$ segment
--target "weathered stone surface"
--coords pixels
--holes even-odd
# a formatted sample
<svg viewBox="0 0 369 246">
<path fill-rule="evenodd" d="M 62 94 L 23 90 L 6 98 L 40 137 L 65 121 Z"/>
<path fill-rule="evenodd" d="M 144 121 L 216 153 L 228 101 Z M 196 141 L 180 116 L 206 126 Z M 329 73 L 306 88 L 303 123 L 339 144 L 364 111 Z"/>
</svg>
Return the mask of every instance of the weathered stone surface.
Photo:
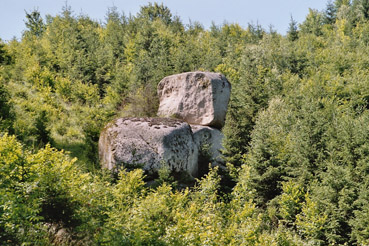
<svg viewBox="0 0 369 246">
<path fill-rule="evenodd" d="M 199 156 L 208 161 L 205 165 L 209 165 L 209 162 L 214 166 L 224 165 L 224 161 L 221 154 L 221 150 L 223 149 L 222 140 L 224 136 L 222 132 L 217 129 L 207 126 L 191 125 L 192 130 L 195 143 L 198 147 L 199 151 Z"/>
<path fill-rule="evenodd" d="M 158 94 L 160 101 L 158 115 L 164 117 L 173 117 L 181 119 L 191 124 L 210 126 L 220 128 L 224 125 L 227 108 L 230 96 L 231 85 L 227 80 L 224 75 L 218 73 L 204 72 L 189 72 L 165 77 L 158 85 Z"/>
<path fill-rule="evenodd" d="M 99 141 L 99 155 L 102 166 L 111 170 L 115 170 L 122 166 L 130 166 L 143 165 L 143 169 L 151 173 L 157 172 L 164 163 L 172 171 L 180 172 L 184 171 L 195 177 L 197 176 L 197 164 L 198 152 L 197 147 L 193 139 L 191 128 L 187 123 L 180 120 L 164 118 L 120 118 L 108 124 L 101 133 Z"/>
</svg>

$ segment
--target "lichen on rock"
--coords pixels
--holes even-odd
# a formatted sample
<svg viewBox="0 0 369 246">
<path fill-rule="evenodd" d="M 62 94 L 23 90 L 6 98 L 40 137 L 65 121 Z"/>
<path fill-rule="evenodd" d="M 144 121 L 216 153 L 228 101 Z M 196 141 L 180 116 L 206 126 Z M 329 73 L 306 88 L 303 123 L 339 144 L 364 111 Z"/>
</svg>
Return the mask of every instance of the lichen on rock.
<svg viewBox="0 0 369 246">
<path fill-rule="evenodd" d="M 173 171 L 185 171 L 194 177 L 197 176 L 197 149 L 194 143 L 191 129 L 188 123 L 176 119 L 164 118 L 120 118 L 109 124 L 101 133 L 99 143 L 99 154 L 102 166 L 111 170 L 118 169 L 123 166 L 140 166 L 149 173 L 157 172 L 160 168 L 163 162 Z"/>
<path fill-rule="evenodd" d="M 204 72 L 190 72 L 168 76 L 161 80 L 158 86 L 158 94 L 160 101 L 158 115 L 164 117 L 169 117 L 173 115 L 191 124 L 210 126 L 220 129 L 224 124 L 227 108 L 230 96 L 231 85 L 225 77 L 224 75 L 218 73 Z"/>
</svg>

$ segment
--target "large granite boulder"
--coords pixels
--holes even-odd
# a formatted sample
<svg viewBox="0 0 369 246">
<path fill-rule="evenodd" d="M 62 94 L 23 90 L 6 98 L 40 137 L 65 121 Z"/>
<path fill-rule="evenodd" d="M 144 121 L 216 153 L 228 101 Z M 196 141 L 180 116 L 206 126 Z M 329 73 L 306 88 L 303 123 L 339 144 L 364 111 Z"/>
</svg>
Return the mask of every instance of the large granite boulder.
<svg viewBox="0 0 369 246">
<path fill-rule="evenodd" d="M 170 169 L 170 171 L 180 172 L 184 171 L 194 177 L 197 176 L 198 149 L 194 141 L 190 125 L 181 120 L 165 118 L 120 118 L 108 124 L 101 133 L 99 141 L 99 155 L 102 166 L 111 170 L 116 170 L 123 166 L 127 167 L 140 166 L 149 173 L 155 173 L 164 165 Z"/>
<path fill-rule="evenodd" d="M 230 96 L 231 85 L 227 80 L 224 75 L 218 73 L 204 72 L 188 72 L 169 76 L 162 79 L 158 85 L 158 94 L 160 101 L 158 115 L 162 117 L 173 117 L 181 119 L 191 124 L 210 126 L 220 128 L 224 125 L 227 108 Z"/>
</svg>

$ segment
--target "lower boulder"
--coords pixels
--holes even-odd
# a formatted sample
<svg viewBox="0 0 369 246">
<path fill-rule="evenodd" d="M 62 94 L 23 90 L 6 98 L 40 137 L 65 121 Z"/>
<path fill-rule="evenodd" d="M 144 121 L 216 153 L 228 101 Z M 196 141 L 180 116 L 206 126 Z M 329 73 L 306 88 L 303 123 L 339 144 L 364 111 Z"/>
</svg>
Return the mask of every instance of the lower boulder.
<svg viewBox="0 0 369 246">
<path fill-rule="evenodd" d="M 198 147 L 198 152 L 199 154 L 198 159 L 198 163 L 199 177 L 208 172 L 209 165 L 210 163 L 212 167 L 217 166 L 224 166 L 224 161 L 222 157 L 221 150 L 223 149 L 222 142 L 224 136 L 222 132 L 218 129 L 206 126 L 195 125 L 191 125 L 193 136 L 195 142 Z"/>
<path fill-rule="evenodd" d="M 197 177 L 198 173 L 198 150 L 192 134 L 191 128 L 189 124 L 180 120 L 167 118 L 120 118 L 108 124 L 100 134 L 99 145 L 99 155 L 102 166 L 111 170 L 117 170 L 123 166 L 127 168 L 134 167 L 141 167 L 150 174 L 155 173 L 164 166 L 175 172 L 186 172 L 193 177 Z"/>
</svg>

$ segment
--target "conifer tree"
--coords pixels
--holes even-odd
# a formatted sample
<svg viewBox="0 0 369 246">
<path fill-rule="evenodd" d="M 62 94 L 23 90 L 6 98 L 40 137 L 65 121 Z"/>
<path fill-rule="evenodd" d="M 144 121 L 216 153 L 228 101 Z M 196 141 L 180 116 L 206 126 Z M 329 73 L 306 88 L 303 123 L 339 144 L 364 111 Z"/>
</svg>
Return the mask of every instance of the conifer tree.
<svg viewBox="0 0 369 246">
<path fill-rule="evenodd" d="M 45 29 L 45 25 L 39 11 L 35 9 L 30 13 L 29 14 L 26 10 L 26 15 L 27 21 L 26 19 L 25 24 L 31 34 L 36 36 L 39 37 L 41 36 Z"/>
<path fill-rule="evenodd" d="M 330 1 L 332 0 L 328 1 L 325 12 L 324 20 L 326 24 L 333 24 L 335 22 L 336 18 L 337 9 L 336 8 L 332 1 Z"/>
<path fill-rule="evenodd" d="M 139 15 L 140 17 L 147 18 L 151 21 L 153 21 L 158 18 L 162 20 L 165 24 L 170 24 L 172 21 L 172 15 L 168 7 L 167 7 L 162 4 L 155 3 L 153 4 L 150 3 L 148 6 L 145 6 L 141 8 Z"/>
<path fill-rule="evenodd" d="M 351 5 L 351 0 L 335 0 L 334 4 L 337 11 L 338 11 L 339 8 L 344 5 L 349 6 Z"/>
<path fill-rule="evenodd" d="M 291 15 L 289 27 L 288 32 L 288 39 L 291 41 L 296 41 L 294 40 L 298 39 L 298 33 L 297 22 L 293 19 L 292 15 Z"/>
</svg>

